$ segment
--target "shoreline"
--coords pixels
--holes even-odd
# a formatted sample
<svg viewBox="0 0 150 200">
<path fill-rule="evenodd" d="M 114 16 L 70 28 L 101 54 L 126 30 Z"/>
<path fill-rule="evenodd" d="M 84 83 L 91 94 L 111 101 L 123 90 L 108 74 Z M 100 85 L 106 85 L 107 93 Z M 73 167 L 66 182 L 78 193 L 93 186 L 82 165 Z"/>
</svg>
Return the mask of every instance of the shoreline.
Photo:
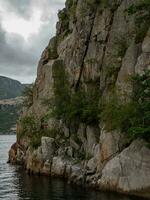
<svg viewBox="0 0 150 200">
<path fill-rule="evenodd" d="M 73 161 L 59 156 L 53 155 L 52 154 L 50 159 L 46 159 L 44 154 L 40 154 L 42 153 L 40 151 L 42 147 L 39 147 L 39 148 L 35 150 L 31 150 L 30 147 L 26 148 L 26 147 L 21 145 L 21 144 L 17 143 L 13 144 L 9 152 L 9 160 L 8 162 L 15 165 L 18 164 L 22 167 L 22 169 L 26 171 L 26 173 L 30 176 L 40 176 L 53 177 L 60 178 L 67 181 L 67 183 L 84 187 L 85 188 L 89 188 L 93 189 L 97 191 L 110 192 L 114 192 L 119 194 L 123 194 L 129 196 L 141 197 L 143 200 L 145 199 L 149 199 L 149 188 L 140 189 L 135 191 L 130 189 L 129 191 L 126 191 L 117 187 L 110 187 L 110 185 L 113 185 L 111 181 L 108 183 L 102 182 L 103 178 L 103 177 L 100 173 L 96 172 L 88 171 L 86 167 L 87 163 L 87 161 L 82 161 L 79 163 L 75 164 Z"/>
</svg>

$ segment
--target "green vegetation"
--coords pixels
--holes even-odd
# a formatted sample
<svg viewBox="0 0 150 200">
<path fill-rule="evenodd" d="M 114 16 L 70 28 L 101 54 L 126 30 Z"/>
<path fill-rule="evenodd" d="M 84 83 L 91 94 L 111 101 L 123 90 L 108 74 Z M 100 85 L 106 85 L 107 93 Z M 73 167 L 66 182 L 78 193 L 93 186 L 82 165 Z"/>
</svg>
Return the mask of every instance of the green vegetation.
<svg viewBox="0 0 150 200">
<path fill-rule="evenodd" d="M 110 66 L 106 66 L 106 78 L 109 78 L 109 80 L 112 76 L 117 77 L 118 73 L 120 69 L 121 68 L 114 65 Z"/>
<path fill-rule="evenodd" d="M 76 11 L 77 3 L 72 0 L 67 0 L 66 2 L 67 6 L 68 4 L 69 14 L 73 20 L 74 24 L 76 21 Z"/>
<path fill-rule="evenodd" d="M 21 119 L 20 122 L 22 129 L 18 135 L 18 139 L 19 139 L 25 136 L 29 138 L 30 138 L 30 145 L 34 148 L 36 148 L 41 145 L 41 138 L 42 136 L 55 138 L 57 134 L 61 133 L 60 132 L 59 128 L 55 127 L 51 128 L 53 129 L 49 129 L 46 127 L 44 127 L 44 124 L 40 122 L 32 115 L 31 116 L 27 116 Z"/>
<path fill-rule="evenodd" d="M 12 132 L 11 129 L 14 125 L 15 127 L 16 122 L 18 118 L 18 112 L 19 108 L 17 106 L 13 107 L 12 106 L 8 106 L 8 107 L 4 109 L 4 108 L 0 110 L 0 132 L 4 134 L 5 133 L 9 133 L 9 132 L 11 133 Z"/>
<path fill-rule="evenodd" d="M 58 56 L 57 51 L 56 49 L 48 49 L 49 60 L 50 59 L 57 59 Z"/>
<path fill-rule="evenodd" d="M 131 5 L 128 9 L 128 14 L 131 15 L 136 13 L 137 12 L 142 10 L 143 12 L 143 10 L 148 11 L 150 10 L 150 1 L 148 0 L 141 0 L 141 2 L 137 5 Z M 144 13 L 144 15 L 148 14 L 149 13 Z"/>
<path fill-rule="evenodd" d="M 61 40 L 70 33 L 69 24 L 69 14 L 68 14 L 66 9 L 64 7 L 64 9 L 59 11 L 58 13 L 58 17 L 61 23 L 61 31 L 62 35 L 59 37 L 63 37 L 58 39 L 62 39 Z"/>
<path fill-rule="evenodd" d="M 109 0 L 102 0 L 100 1 L 102 6 L 105 8 L 107 8 L 109 5 Z"/>
<path fill-rule="evenodd" d="M 119 129 L 120 131 L 124 132 L 128 131 L 129 127 L 134 123 L 132 115 L 136 115 L 136 105 L 133 103 L 128 103 L 124 105 L 120 104 L 120 103 L 117 97 L 113 96 L 112 95 L 112 99 L 111 97 L 108 102 L 102 105 L 102 109 L 101 118 L 105 123 L 106 124 L 106 128 L 109 130 Z"/>
<path fill-rule="evenodd" d="M 117 39 L 116 39 L 115 43 L 117 46 L 118 55 L 116 56 L 123 58 L 125 54 L 128 47 L 128 45 L 126 41 L 126 38 L 122 37 L 121 37 Z"/>
<path fill-rule="evenodd" d="M 96 58 L 89 58 L 91 59 L 87 59 L 86 62 L 88 64 L 92 64 L 90 65 L 97 64 L 98 64 L 98 62 Z"/>
<path fill-rule="evenodd" d="M 97 7 L 100 2 L 100 0 L 86 0 L 80 9 L 80 16 L 82 17 L 86 17 L 84 16 L 89 15 L 89 12 L 92 14 L 96 12 Z"/>
<path fill-rule="evenodd" d="M 68 102 L 65 115 L 65 120 L 67 120 L 70 122 L 74 121 L 81 122 L 88 124 L 98 123 L 98 117 L 99 111 L 98 107 L 99 99 L 98 94 L 97 96 L 96 92 L 88 92 L 90 93 L 80 90 L 71 95 L 70 101 Z"/>
<path fill-rule="evenodd" d="M 99 95 L 94 91 L 84 92 L 86 91 L 81 90 L 81 89 L 75 92 L 71 91 L 70 87 L 69 86 L 68 76 L 64 68 L 63 63 L 61 60 L 55 62 L 53 67 L 54 87 L 54 94 L 53 98 L 50 99 L 46 101 L 46 102 L 49 107 L 49 112 L 51 117 L 55 117 L 57 119 L 62 120 L 66 123 L 69 124 L 73 122 L 83 122 L 89 124 L 98 122 L 98 115 L 99 111 L 98 107 L 99 99 Z"/>
<path fill-rule="evenodd" d="M 25 88 L 23 92 L 23 96 L 25 97 L 23 104 L 23 106 L 28 108 L 32 106 L 33 102 L 33 89 L 34 85 L 33 84 Z"/>
<path fill-rule="evenodd" d="M 99 106 L 99 100 L 100 98 L 95 91 L 86 92 L 81 89 L 75 92 L 72 91 L 69 86 L 68 76 L 66 72 L 62 60 L 57 60 L 54 64 L 53 68 L 54 88 L 54 96 L 45 103 L 49 106 L 49 112 L 43 119 L 39 121 L 33 116 L 29 116 L 21 119 L 20 121 L 22 129 L 18 137 L 26 136 L 30 138 L 31 146 L 36 149 L 41 143 L 41 137 L 46 136 L 55 138 L 58 134 L 61 138 L 61 132 L 59 128 L 55 127 L 50 130 L 45 125 L 49 117 L 53 117 L 66 123 L 69 128 L 73 125 L 78 124 L 82 122 L 88 124 L 97 124 L 100 120 L 104 122 L 108 130 L 114 130 L 116 129 L 128 134 L 131 139 L 138 138 L 143 138 L 150 142 L 150 76 L 150 71 L 145 71 L 144 75 L 136 75 L 133 79 L 133 85 L 134 87 L 132 100 L 128 103 L 122 104 L 118 98 L 114 95 L 107 101 Z"/>
<path fill-rule="evenodd" d="M 112 97 L 107 103 L 102 105 L 102 109 L 101 118 L 105 123 L 108 130 L 118 129 L 123 132 L 127 132 L 132 138 L 136 138 L 139 137 L 144 138 L 150 141 L 150 71 L 146 71 L 142 76 L 138 75 L 133 78 L 134 85 L 134 89 L 132 101 L 128 103 L 122 105 L 116 97 Z"/>
<path fill-rule="evenodd" d="M 148 0 L 141 0 L 141 2 L 137 5 L 133 5 L 129 7 L 127 11 L 128 11 L 128 14 L 131 15 L 135 14 L 135 22 L 137 26 L 137 30 L 136 31 L 137 33 L 135 39 L 135 43 L 139 43 L 142 42 L 149 28 L 150 24 L 150 1 Z"/>
</svg>

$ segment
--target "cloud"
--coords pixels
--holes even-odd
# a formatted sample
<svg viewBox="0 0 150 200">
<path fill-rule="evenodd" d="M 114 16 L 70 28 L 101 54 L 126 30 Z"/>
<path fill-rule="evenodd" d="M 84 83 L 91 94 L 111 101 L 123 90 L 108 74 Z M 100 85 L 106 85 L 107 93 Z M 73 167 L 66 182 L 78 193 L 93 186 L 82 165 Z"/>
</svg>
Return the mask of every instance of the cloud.
<svg viewBox="0 0 150 200">
<path fill-rule="evenodd" d="M 57 19 L 57 11 L 63 7 L 64 7 L 64 0 L 18 0 L 4 0 L 6 1 L 0 0 L 0 9 L 1 13 L 0 18 L 0 75 L 8 76 L 9 77 L 14 78 L 23 82 L 33 82 L 35 78 L 37 65 L 41 53 L 48 43 L 49 39 L 54 35 L 55 31 L 55 26 Z M 27 40 L 21 34 L 13 32 L 6 30 L 4 25 L 7 15 L 11 17 L 11 14 L 17 18 L 15 19 L 23 19 L 28 22 L 32 22 L 34 12 L 38 10 L 40 13 L 40 19 L 39 23 L 40 25 L 37 29 L 37 31 L 30 34 Z M 18 29 L 18 27 L 15 28 Z"/>
<path fill-rule="evenodd" d="M 15 15 L 19 15 L 26 18 L 29 18 L 31 13 L 31 9 L 30 5 L 31 1 L 29 0 L 12 0 L 14 1 L 10 0 L 4 0 L 6 1 L 0 0 L 0 2 L 2 6 L 5 10 L 6 12 L 15 13 L 17 14 Z"/>
</svg>

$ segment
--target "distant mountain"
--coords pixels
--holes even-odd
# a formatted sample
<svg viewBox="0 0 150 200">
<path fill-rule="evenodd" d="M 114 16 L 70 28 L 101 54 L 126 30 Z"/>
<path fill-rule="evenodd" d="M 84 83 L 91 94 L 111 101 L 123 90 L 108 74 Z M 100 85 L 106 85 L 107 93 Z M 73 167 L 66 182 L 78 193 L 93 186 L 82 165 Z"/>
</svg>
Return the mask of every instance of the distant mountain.
<svg viewBox="0 0 150 200">
<path fill-rule="evenodd" d="M 4 134 L 15 133 L 16 129 L 16 122 L 18 118 L 19 114 L 21 110 L 21 106 L 24 99 L 23 97 L 15 97 L 17 98 L 9 99 L 0 100 L 0 134 Z"/>
<path fill-rule="evenodd" d="M 28 84 L 21 84 L 19 81 L 15 80 L 12 79 L 7 77 L 1 76 L 0 77 L 0 99 L 8 99 L 17 97 L 22 95 L 22 93 L 24 89 L 27 85 Z"/>
<path fill-rule="evenodd" d="M 24 89 L 26 89 L 24 88 L 30 84 L 22 84 L 18 81 L 13 79 L 1 76 L 0 77 L 0 134 L 4 134 L 13 133 L 15 132 L 16 122 L 18 118 L 21 108 L 21 104 L 23 101 L 23 97 L 21 97 Z"/>
</svg>

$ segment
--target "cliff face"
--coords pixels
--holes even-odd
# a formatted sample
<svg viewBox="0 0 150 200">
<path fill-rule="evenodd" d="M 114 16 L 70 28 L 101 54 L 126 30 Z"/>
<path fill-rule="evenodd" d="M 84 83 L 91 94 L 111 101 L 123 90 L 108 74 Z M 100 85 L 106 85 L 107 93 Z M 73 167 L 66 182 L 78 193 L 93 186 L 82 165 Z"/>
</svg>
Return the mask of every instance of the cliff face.
<svg viewBox="0 0 150 200">
<path fill-rule="evenodd" d="M 149 20 L 150 12 L 150 5 L 149 1 L 130 0 L 89 0 L 67 0 L 65 8 L 58 13 L 59 21 L 57 24 L 57 33 L 55 37 L 51 39 L 48 45 L 44 51 L 39 62 L 36 82 L 33 88 L 32 95 L 32 100 L 29 107 L 25 107 L 18 126 L 18 142 L 10 149 L 10 161 L 24 163 L 29 172 L 49 174 L 53 176 L 59 176 L 67 178 L 71 182 L 88 185 L 101 189 L 110 190 L 142 196 L 150 197 L 150 151 L 144 139 L 132 139 L 126 134 L 129 120 L 125 118 L 123 128 L 117 128 L 113 119 L 119 114 L 116 114 L 121 107 L 117 107 L 116 112 L 111 108 L 120 105 L 127 104 L 132 101 L 134 90 L 134 85 L 132 77 L 138 74 L 142 77 L 146 70 L 150 69 L 150 24 Z M 102 112 L 101 104 L 111 109 L 110 111 Z M 125 115 L 124 112 L 118 120 L 118 124 Z M 117 101 L 109 106 L 117 97 Z M 149 139 L 149 135 L 141 137 Z M 71 112 L 68 114 L 68 106 Z M 41 139 L 41 145 L 37 138 Z M 78 110 L 78 106 L 83 109 Z"/>
</svg>

